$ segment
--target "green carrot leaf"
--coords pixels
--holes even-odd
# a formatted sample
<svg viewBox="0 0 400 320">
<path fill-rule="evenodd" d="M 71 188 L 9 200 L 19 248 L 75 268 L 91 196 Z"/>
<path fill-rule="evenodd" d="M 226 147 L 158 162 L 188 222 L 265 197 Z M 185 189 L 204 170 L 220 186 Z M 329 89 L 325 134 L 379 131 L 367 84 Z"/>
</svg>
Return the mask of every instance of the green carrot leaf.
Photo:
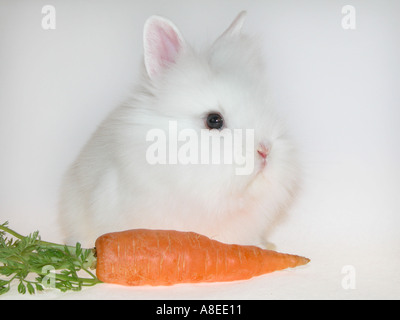
<svg viewBox="0 0 400 320">
<path fill-rule="evenodd" d="M 17 289 L 19 293 L 24 294 L 27 292 L 32 295 L 37 291 L 43 291 L 44 287 L 48 287 L 58 289 L 64 292 L 70 290 L 77 291 L 82 289 L 82 286 L 94 285 L 101 282 L 93 273 L 87 270 L 95 265 L 96 261 L 95 253 L 93 249 L 82 249 L 80 242 L 73 246 L 69 246 L 43 241 L 41 240 L 38 230 L 26 236 L 21 235 L 8 227 L 8 221 L 0 225 L 0 295 L 4 294 L 10 290 L 10 285 L 15 281 L 19 281 Z M 82 270 L 87 273 L 87 277 L 82 277 L 78 276 L 78 272 Z M 31 274 L 36 274 L 35 280 L 31 281 L 26 278 Z"/>
</svg>

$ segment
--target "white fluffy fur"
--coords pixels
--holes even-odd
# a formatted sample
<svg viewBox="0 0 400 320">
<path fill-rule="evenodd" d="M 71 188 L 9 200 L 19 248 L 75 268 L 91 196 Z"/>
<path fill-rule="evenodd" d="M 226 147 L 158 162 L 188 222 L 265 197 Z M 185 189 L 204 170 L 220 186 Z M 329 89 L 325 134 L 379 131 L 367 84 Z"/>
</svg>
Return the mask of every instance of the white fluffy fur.
<svg viewBox="0 0 400 320">
<path fill-rule="evenodd" d="M 60 204 L 60 220 L 68 243 L 79 241 L 87 246 L 93 245 L 96 238 L 103 233 L 134 228 L 171 229 L 194 231 L 225 242 L 260 245 L 264 243 L 267 229 L 279 214 L 286 210 L 292 199 L 298 180 L 298 171 L 295 154 L 284 127 L 267 102 L 265 81 L 261 54 L 256 41 L 240 33 L 240 26 L 232 26 L 208 48 L 202 52 L 196 52 L 186 43 L 175 60 L 156 77 L 150 77 L 144 72 L 143 79 L 129 101 L 115 109 L 98 128 L 67 172 L 62 186 Z M 149 165 L 145 156 L 149 143 L 145 139 L 147 131 L 156 127 L 168 131 L 168 120 L 177 120 L 178 126 L 199 130 L 204 129 L 204 115 L 211 111 L 220 111 L 228 128 L 255 129 L 255 147 L 260 143 L 271 145 L 271 149 L 266 167 L 262 167 L 262 159 L 255 150 L 255 173 L 248 176 L 235 175 L 235 165 Z M 239 22 L 243 24 L 243 17 L 239 16 Z"/>
</svg>

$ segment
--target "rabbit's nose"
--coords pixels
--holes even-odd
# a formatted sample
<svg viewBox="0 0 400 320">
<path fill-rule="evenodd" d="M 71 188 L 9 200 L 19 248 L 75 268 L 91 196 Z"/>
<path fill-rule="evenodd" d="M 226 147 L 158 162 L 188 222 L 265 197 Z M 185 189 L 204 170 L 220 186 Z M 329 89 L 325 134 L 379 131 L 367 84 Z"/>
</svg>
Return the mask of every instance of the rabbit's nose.
<svg viewBox="0 0 400 320">
<path fill-rule="evenodd" d="M 266 159 L 270 151 L 270 147 L 266 146 L 265 144 L 261 143 L 258 148 L 257 151 L 260 156 L 264 159 Z"/>
</svg>

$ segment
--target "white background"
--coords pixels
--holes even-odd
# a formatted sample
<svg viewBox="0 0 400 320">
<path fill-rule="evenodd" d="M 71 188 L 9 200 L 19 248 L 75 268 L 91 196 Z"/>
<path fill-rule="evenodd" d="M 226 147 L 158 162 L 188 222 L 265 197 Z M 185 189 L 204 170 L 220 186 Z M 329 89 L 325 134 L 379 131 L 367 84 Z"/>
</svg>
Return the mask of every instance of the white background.
<svg viewBox="0 0 400 320">
<path fill-rule="evenodd" d="M 137 79 L 142 56 L 142 28 L 146 18 L 153 14 L 164 15 L 176 24 L 188 42 L 197 47 L 214 40 L 243 8 L 249 12 L 243 31 L 259 35 L 264 47 L 270 82 L 270 92 L 277 107 L 287 120 L 292 133 L 301 148 L 305 174 L 304 187 L 288 218 L 271 236 L 277 250 L 304 255 L 313 260 L 307 266 L 292 270 L 279 272 L 243 282 L 201 285 L 182 285 L 164 288 L 130 288 L 108 285 L 100 285 L 77 293 L 63 294 L 51 291 L 31 297 L 18 297 L 13 291 L 3 298 L 75 298 L 214 299 L 303 299 L 314 298 L 325 299 L 400 298 L 400 202 L 398 194 L 400 189 L 400 128 L 400 1 L 310 1 L 209 1 L 84 1 L 0 0 L 0 222 L 8 220 L 13 228 L 25 234 L 39 229 L 44 240 L 61 241 L 56 219 L 58 190 L 62 175 L 95 128 L 108 112 L 124 100 Z M 56 10 L 56 30 L 42 29 L 42 6 L 52 4 Z M 342 29 L 342 7 L 349 4 L 356 8 L 356 30 Z M 349 275 L 346 265 L 353 271 L 355 288 L 345 289 Z"/>
</svg>

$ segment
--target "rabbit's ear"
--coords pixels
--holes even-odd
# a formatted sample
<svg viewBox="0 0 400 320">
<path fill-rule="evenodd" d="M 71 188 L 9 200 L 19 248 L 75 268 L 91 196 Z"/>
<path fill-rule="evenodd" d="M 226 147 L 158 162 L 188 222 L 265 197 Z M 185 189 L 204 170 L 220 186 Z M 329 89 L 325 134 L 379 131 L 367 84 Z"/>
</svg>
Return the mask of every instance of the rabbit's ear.
<svg viewBox="0 0 400 320">
<path fill-rule="evenodd" d="M 241 11 L 234 20 L 228 28 L 219 38 L 219 39 L 222 38 L 229 36 L 233 36 L 240 33 L 244 23 L 246 16 L 247 12 L 245 11 Z"/>
<path fill-rule="evenodd" d="M 150 78 L 152 78 L 161 72 L 166 65 L 174 62 L 180 51 L 184 45 L 184 40 L 176 26 L 170 21 L 162 17 L 156 16 L 151 16 L 146 22 L 144 28 L 144 61 L 147 72 Z"/>
</svg>

